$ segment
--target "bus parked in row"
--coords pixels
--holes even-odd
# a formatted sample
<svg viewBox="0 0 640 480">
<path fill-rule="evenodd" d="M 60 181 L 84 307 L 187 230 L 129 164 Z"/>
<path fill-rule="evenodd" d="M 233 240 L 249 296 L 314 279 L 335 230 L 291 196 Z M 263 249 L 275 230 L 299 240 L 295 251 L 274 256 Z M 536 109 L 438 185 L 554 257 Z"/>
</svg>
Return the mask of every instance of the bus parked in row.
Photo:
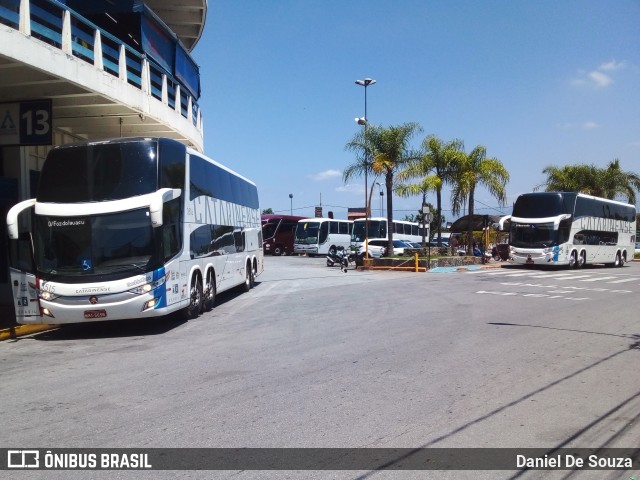
<svg viewBox="0 0 640 480">
<path fill-rule="evenodd" d="M 50 151 L 43 166 L 36 198 L 21 202 L 10 209 L 7 219 L 10 242 L 11 278 L 18 322 L 55 324 L 154 317 L 181 310 L 187 318 L 193 318 L 213 307 L 217 293 L 239 286 L 248 291 L 263 268 L 262 238 L 257 188 L 253 182 L 177 141 L 159 138 L 131 138 L 60 146 Z"/>
<path fill-rule="evenodd" d="M 302 216 L 297 216 L 273 214 L 263 214 L 261 217 L 262 224 L 263 244 L 263 249 L 265 254 L 271 254 L 276 256 L 293 254 L 295 231 L 299 220 L 306 218 Z"/>
<path fill-rule="evenodd" d="M 563 265 L 573 268 L 579 268 L 588 263 L 602 263 L 608 266 L 623 266 L 626 261 L 633 258 L 636 232 L 636 210 L 633 205 L 573 192 L 540 192 L 520 195 L 514 205 L 512 215 L 504 217 L 500 220 L 501 230 L 506 221 L 510 221 L 510 255 L 513 262 L 525 265 Z"/>
<path fill-rule="evenodd" d="M 418 223 L 398 220 L 393 220 L 393 240 L 403 240 L 411 242 L 422 242 L 423 238 L 423 230 Z M 368 218 L 368 240 L 388 240 L 388 219 L 381 217 Z M 364 219 L 356 219 L 353 223 L 352 243 L 358 248 L 364 244 L 366 231 L 365 228 L 366 224 Z M 428 231 L 425 231 L 426 241 L 429 241 Z"/>
<path fill-rule="evenodd" d="M 332 254 L 336 253 L 338 247 L 350 248 L 353 222 L 349 220 L 344 220 L 328 218 L 306 218 L 298 221 L 297 227 L 295 232 L 294 249 L 294 253 L 299 254 L 307 254 L 308 256 Z"/>
</svg>

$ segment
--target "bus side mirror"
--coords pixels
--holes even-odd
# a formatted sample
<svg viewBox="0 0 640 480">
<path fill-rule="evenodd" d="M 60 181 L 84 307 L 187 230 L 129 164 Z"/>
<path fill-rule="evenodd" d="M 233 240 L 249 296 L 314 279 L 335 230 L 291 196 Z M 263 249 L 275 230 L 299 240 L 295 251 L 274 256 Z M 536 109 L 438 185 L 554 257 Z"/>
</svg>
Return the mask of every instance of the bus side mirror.
<svg viewBox="0 0 640 480">
<path fill-rule="evenodd" d="M 152 227 L 156 228 L 162 226 L 163 222 L 163 204 L 181 196 L 181 189 L 175 189 L 165 188 L 157 191 L 152 198 L 149 204 Z"/>
<path fill-rule="evenodd" d="M 22 211 L 35 205 L 37 199 L 33 198 L 28 200 L 22 201 L 15 205 L 8 211 L 6 219 L 7 225 L 8 235 L 11 240 L 17 240 L 19 237 L 19 228 L 18 219 L 19 215 Z"/>
</svg>

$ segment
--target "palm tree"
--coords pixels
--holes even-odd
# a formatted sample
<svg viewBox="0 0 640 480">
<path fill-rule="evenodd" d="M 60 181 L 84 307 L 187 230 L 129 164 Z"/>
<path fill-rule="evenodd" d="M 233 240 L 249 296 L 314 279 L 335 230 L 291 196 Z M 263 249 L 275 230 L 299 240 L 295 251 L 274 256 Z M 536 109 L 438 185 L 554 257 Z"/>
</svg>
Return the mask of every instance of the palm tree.
<svg viewBox="0 0 640 480">
<path fill-rule="evenodd" d="M 473 216 L 474 212 L 475 191 L 477 186 L 484 186 L 490 194 L 496 198 L 502 207 L 506 202 L 506 185 L 510 177 L 508 172 L 502 163 L 496 158 L 486 156 L 486 147 L 478 145 L 467 155 L 458 156 L 453 165 L 453 172 L 454 182 L 451 195 L 452 212 L 457 216 L 465 202 L 468 206 L 468 214 Z M 468 248 L 472 249 L 472 232 L 468 230 Z"/>
<path fill-rule="evenodd" d="M 437 243 L 441 246 L 442 214 L 442 189 L 445 184 L 452 183 L 452 166 L 460 155 L 464 155 L 462 141 L 456 139 L 445 143 L 434 135 L 429 135 L 423 140 L 422 145 L 425 154 L 416 161 L 409 164 L 407 168 L 398 174 L 397 179 L 402 182 L 416 177 L 419 181 L 413 184 L 401 183 L 395 189 L 396 194 L 405 197 L 417 195 L 422 195 L 422 204 L 426 204 L 426 194 L 430 191 L 436 191 L 436 213 L 434 222 L 437 227 Z"/>
<path fill-rule="evenodd" d="M 604 187 L 600 196 L 611 199 L 621 198 L 632 204 L 636 204 L 636 191 L 640 191 L 640 177 L 637 173 L 622 171 L 620 165 L 619 159 L 613 159 L 603 171 L 602 183 Z"/>
<path fill-rule="evenodd" d="M 346 146 L 347 150 L 355 151 L 358 156 L 356 163 L 348 166 L 343 173 L 343 180 L 346 182 L 354 176 L 358 176 L 366 172 L 384 176 L 385 182 L 388 226 L 393 224 L 393 199 L 394 177 L 398 171 L 421 156 L 420 152 L 412 151 L 409 144 L 411 139 L 417 132 L 421 131 L 421 127 L 416 122 L 408 122 L 398 126 L 385 127 L 372 125 L 358 133 L 354 137 Z M 393 229 L 388 228 L 388 251 L 393 252 Z M 366 208 L 369 213 L 371 196 L 369 193 Z"/>
<path fill-rule="evenodd" d="M 598 195 L 600 188 L 597 186 L 598 182 L 599 172 L 598 168 L 593 165 L 580 164 L 578 165 L 566 165 L 562 167 L 548 166 L 543 169 L 543 174 L 547 175 L 547 179 L 545 183 L 534 188 L 535 191 L 544 186 L 546 191 L 559 191 L 580 192 L 592 195 Z"/>
<path fill-rule="evenodd" d="M 636 203 L 636 192 L 640 190 L 640 175 L 634 172 L 622 171 L 619 159 L 614 159 L 604 168 L 599 168 L 594 165 L 579 164 L 560 167 L 548 166 L 542 171 L 547 177 L 545 182 L 535 190 L 545 186 L 545 191 L 567 191 L 584 193 L 609 199 L 622 199 L 632 204 Z"/>
</svg>

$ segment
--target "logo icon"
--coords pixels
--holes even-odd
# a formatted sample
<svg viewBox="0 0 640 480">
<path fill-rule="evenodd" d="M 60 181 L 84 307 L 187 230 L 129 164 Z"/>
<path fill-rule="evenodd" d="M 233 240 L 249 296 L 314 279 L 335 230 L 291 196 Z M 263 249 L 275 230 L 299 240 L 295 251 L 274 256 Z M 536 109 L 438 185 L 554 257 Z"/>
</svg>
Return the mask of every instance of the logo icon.
<svg viewBox="0 0 640 480">
<path fill-rule="evenodd" d="M 39 468 L 39 450 L 8 450 L 7 454 L 8 456 L 7 460 L 7 464 L 8 468 Z"/>
</svg>

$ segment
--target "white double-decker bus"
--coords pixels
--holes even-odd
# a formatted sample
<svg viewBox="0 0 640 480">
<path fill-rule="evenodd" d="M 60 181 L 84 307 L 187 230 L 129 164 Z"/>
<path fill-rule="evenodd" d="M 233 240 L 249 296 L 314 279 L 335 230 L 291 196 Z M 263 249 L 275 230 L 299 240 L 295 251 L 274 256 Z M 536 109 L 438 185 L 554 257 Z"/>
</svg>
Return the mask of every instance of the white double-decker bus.
<svg viewBox="0 0 640 480">
<path fill-rule="evenodd" d="M 295 231 L 294 244 L 294 253 L 299 254 L 307 254 L 308 256 L 321 255 L 331 253 L 335 253 L 339 247 L 348 248 L 351 243 L 351 234 L 353 225 L 352 221 L 339 219 L 327 218 L 308 218 L 299 220 Z"/>
<path fill-rule="evenodd" d="M 132 138 L 67 145 L 51 149 L 43 166 L 36 198 L 20 202 L 8 212 L 7 221 L 10 243 L 10 271 L 18 322 L 56 324 L 153 317 L 183 310 L 186 317 L 193 318 L 213 307 L 217 293 L 240 285 L 248 291 L 263 268 L 261 228 L 257 189 L 254 183 L 177 141 L 159 138 Z"/>
<path fill-rule="evenodd" d="M 623 266 L 628 259 L 633 258 L 636 229 L 636 210 L 633 205 L 573 192 L 541 192 L 520 195 L 514 205 L 512 215 L 503 217 L 500 222 L 501 229 L 506 221 L 510 220 L 510 255 L 514 263 L 529 265 L 565 265 L 571 268 L 579 268 L 588 263 L 603 263 L 609 266 Z"/>
<path fill-rule="evenodd" d="M 366 227 L 365 219 L 358 219 L 354 220 L 352 239 L 352 243 L 359 247 L 364 244 L 366 233 L 368 233 L 368 240 L 388 240 L 388 219 L 381 217 L 368 218 L 368 232 L 364 232 Z M 422 242 L 423 227 L 422 229 L 418 223 L 399 220 L 393 220 L 393 240 L 403 240 L 411 242 Z M 428 234 L 426 240 L 429 241 Z"/>
</svg>

